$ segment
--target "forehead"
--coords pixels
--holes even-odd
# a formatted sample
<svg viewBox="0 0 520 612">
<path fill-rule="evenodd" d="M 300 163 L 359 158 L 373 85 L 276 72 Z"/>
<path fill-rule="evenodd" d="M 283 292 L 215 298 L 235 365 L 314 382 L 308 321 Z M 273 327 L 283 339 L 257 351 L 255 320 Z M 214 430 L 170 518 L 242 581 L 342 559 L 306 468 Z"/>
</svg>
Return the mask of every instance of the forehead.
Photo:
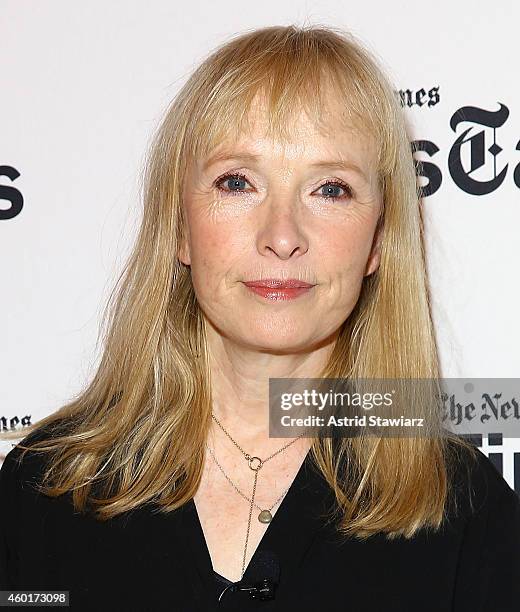
<svg viewBox="0 0 520 612">
<path fill-rule="evenodd" d="M 209 148 L 201 161 L 202 168 L 206 169 L 215 163 L 236 157 L 256 159 L 264 157 L 274 158 L 279 162 L 296 162 L 304 159 L 317 165 L 322 161 L 335 161 L 349 164 L 368 175 L 377 171 L 377 152 L 372 134 L 360 125 L 355 125 L 335 99 L 331 98 L 321 110 L 320 118 L 311 117 L 305 108 L 296 108 L 280 130 L 272 129 L 272 121 L 263 99 L 257 96 L 253 101 L 239 128 L 221 132 L 218 144 Z"/>
</svg>

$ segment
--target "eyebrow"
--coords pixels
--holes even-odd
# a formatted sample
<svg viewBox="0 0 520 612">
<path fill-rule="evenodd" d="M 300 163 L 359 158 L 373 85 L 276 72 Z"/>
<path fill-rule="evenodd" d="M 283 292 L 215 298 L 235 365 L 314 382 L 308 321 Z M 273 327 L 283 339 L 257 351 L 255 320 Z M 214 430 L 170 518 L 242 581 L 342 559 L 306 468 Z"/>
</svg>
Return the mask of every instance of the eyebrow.
<svg viewBox="0 0 520 612">
<path fill-rule="evenodd" d="M 260 155 L 248 152 L 220 152 L 209 157 L 203 164 L 202 168 L 204 171 L 216 163 L 224 161 L 233 160 L 249 162 L 258 162 L 262 156 Z M 330 168 L 346 170 L 350 170 L 358 174 L 367 182 L 368 179 L 364 171 L 356 164 L 350 161 L 338 159 L 333 159 L 331 160 L 327 160 L 317 161 L 310 164 L 310 168 Z"/>
<path fill-rule="evenodd" d="M 261 156 L 259 155 L 247 152 L 219 152 L 209 157 L 204 163 L 201 169 L 205 170 L 216 163 L 223 161 L 234 160 L 242 160 L 251 162 L 255 162 L 260 160 Z"/>
<path fill-rule="evenodd" d="M 331 168 L 347 170 L 351 170 L 360 175 L 363 179 L 368 180 L 365 173 L 358 165 L 353 162 L 341 160 L 325 160 L 310 164 L 311 167 L 320 168 Z"/>
</svg>

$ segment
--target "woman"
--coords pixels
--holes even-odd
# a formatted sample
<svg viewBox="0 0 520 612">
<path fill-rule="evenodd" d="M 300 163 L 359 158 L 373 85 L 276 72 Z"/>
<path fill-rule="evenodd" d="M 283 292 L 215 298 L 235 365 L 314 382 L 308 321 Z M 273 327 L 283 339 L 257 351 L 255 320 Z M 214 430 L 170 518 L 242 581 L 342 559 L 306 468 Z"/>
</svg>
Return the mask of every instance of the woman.
<svg viewBox="0 0 520 612">
<path fill-rule="evenodd" d="M 200 65 L 173 101 L 153 141 L 146 173 L 143 223 L 113 304 L 101 363 L 91 383 L 77 398 L 48 417 L 7 456 L 1 471 L 2 589 L 69 590 L 71 607 L 78 610 L 296 610 L 415 611 L 516 610 L 520 602 L 520 512 L 518 498 L 484 456 L 459 439 L 436 437 L 269 438 L 268 426 L 269 378 L 437 378 L 439 367 L 429 306 L 416 178 L 402 111 L 390 83 L 369 53 L 351 36 L 335 28 L 278 26 L 247 32 L 227 42 Z"/>
</svg>

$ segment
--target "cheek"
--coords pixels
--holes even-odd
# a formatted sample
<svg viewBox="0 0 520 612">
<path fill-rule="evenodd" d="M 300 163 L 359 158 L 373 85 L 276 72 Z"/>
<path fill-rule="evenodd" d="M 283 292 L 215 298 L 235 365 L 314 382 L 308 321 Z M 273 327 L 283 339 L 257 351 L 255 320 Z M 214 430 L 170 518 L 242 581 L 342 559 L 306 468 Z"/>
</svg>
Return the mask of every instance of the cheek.
<svg viewBox="0 0 520 612">
<path fill-rule="evenodd" d="M 204 218 L 193 219 L 190 227 L 191 245 L 191 270 L 194 283 L 200 283 L 203 279 L 205 286 L 214 287 L 224 280 L 233 263 L 244 250 L 242 243 L 246 237 L 246 233 L 242 231 L 231 222 L 212 223 L 210 219 Z"/>
<path fill-rule="evenodd" d="M 373 232 L 371 228 L 363 227 L 352 227 L 346 228 L 336 228 L 326 233 L 321 234 L 319 251 L 324 265 L 330 270 L 332 277 L 336 276 L 352 278 L 353 277 L 360 277 L 361 282 L 363 274 L 371 249 L 373 237 Z"/>
<path fill-rule="evenodd" d="M 327 300 L 328 315 L 335 320 L 344 321 L 353 309 L 359 298 L 367 262 L 371 248 L 373 233 L 365 227 L 352 227 L 335 229 L 321 239 L 320 249 L 321 257 L 321 264 L 330 282 L 326 292 Z"/>
</svg>

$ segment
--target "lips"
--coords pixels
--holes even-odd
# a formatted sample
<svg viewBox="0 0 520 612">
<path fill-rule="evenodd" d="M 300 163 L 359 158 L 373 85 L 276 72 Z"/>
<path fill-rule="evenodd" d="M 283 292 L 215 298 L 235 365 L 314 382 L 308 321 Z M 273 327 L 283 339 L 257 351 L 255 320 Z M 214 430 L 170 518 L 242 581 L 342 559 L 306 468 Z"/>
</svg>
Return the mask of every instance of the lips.
<svg viewBox="0 0 520 612">
<path fill-rule="evenodd" d="M 314 285 L 295 279 L 262 279 L 260 280 L 247 281 L 243 283 L 249 287 L 279 289 L 308 288 L 312 287 Z"/>
<path fill-rule="evenodd" d="M 300 296 L 307 294 L 315 285 L 311 284 L 295 279 L 261 279 L 244 282 L 244 285 L 253 293 L 271 302 L 285 301 L 292 300 Z"/>
</svg>

